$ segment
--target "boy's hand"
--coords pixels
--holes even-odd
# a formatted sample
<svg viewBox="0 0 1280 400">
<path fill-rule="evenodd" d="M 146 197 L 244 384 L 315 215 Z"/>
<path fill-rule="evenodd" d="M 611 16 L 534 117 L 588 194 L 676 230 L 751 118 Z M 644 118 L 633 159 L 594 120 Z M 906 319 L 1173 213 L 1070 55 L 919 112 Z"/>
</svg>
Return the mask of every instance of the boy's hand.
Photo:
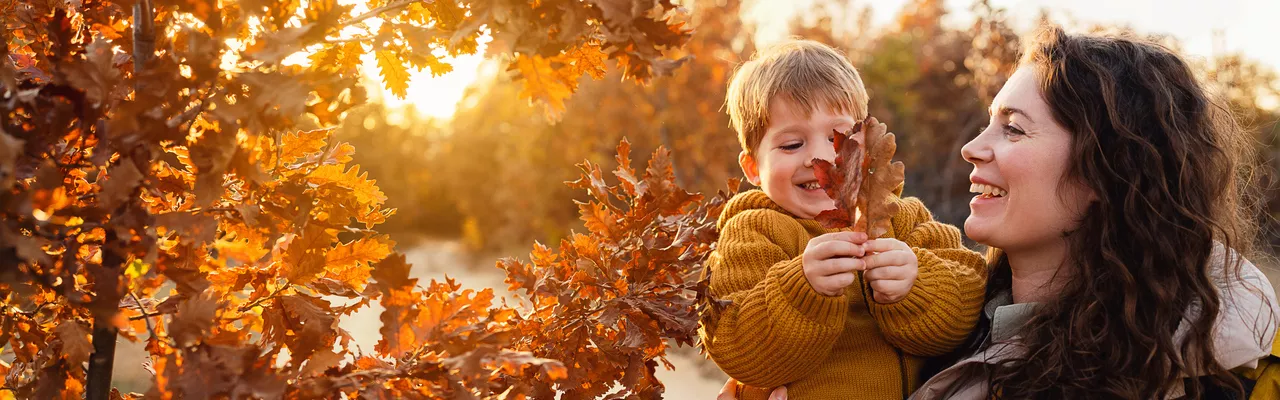
<svg viewBox="0 0 1280 400">
<path fill-rule="evenodd" d="M 807 245 L 802 257 L 804 274 L 808 282 L 818 293 L 828 296 L 837 296 L 843 293 L 844 289 L 857 280 L 853 272 L 864 269 L 863 259 L 857 258 L 864 255 L 863 244 L 867 238 L 866 233 L 852 232 L 836 232 L 821 235 L 810 240 Z"/>
<path fill-rule="evenodd" d="M 867 255 L 863 259 L 865 266 L 864 278 L 874 291 L 874 300 L 879 303 L 894 303 L 905 298 L 913 286 L 918 274 L 918 259 L 916 255 L 908 245 L 900 240 L 889 238 L 867 240 L 863 246 Z"/>
</svg>

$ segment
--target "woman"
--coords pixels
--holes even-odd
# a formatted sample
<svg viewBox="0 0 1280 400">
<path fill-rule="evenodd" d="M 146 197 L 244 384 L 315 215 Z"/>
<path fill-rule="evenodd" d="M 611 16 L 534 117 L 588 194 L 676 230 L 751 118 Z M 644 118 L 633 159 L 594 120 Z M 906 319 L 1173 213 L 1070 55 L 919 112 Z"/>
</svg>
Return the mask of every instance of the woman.
<svg viewBox="0 0 1280 400">
<path fill-rule="evenodd" d="M 1223 106 L 1213 102 L 1183 59 L 1160 45 L 1130 38 L 1065 34 L 1060 28 L 1045 29 L 1026 50 L 1019 67 L 992 102 L 991 124 L 961 150 L 964 158 L 974 166 L 971 179 L 975 193 L 965 231 L 970 238 L 991 247 L 987 303 L 981 323 L 952 365 L 935 375 L 912 395 L 912 399 L 1049 398 L 1204 398 L 1243 394 L 1246 388 L 1231 369 L 1252 367 L 1270 352 L 1278 317 L 1274 291 L 1260 271 L 1238 254 L 1250 254 L 1254 235 L 1248 189 L 1252 153 L 1246 137 Z"/>
</svg>

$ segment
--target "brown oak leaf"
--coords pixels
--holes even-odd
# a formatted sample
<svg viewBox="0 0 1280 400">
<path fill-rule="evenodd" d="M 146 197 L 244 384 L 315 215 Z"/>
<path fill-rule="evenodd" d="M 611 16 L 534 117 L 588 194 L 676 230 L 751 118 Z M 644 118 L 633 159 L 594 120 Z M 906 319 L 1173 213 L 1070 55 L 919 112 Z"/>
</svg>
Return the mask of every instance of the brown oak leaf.
<svg viewBox="0 0 1280 400">
<path fill-rule="evenodd" d="M 887 126 L 870 116 L 846 133 L 836 135 L 837 158 L 835 164 L 815 159 L 815 173 L 824 190 L 836 201 L 836 209 L 824 211 L 815 218 L 828 228 L 841 228 L 853 225 L 855 230 L 868 233 L 868 237 L 875 238 L 884 235 L 892 228 L 891 219 L 898 209 L 896 194 L 904 181 L 905 167 L 901 161 L 891 161 L 896 151 L 896 136 L 887 130 Z M 860 141 L 854 136 L 859 133 L 863 134 Z"/>
<path fill-rule="evenodd" d="M 867 159 L 864 163 L 865 173 L 858 205 L 862 212 L 858 224 L 864 227 L 870 238 L 880 237 L 892 229 L 892 217 L 898 212 L 897 192 L 905 180 L 905 165 L 900 161 L 891 161 L 896 151 L 896 136 L 887 130 L 886 125 L 869 116 L 864 125 L 864 135 L 867 147 Z"/>
<path fill-rule="evenodd" d="M 68 362 L 77 366 L 88 360 L 93 348 L 88 338 L 89 334 L 87 330 L 74 320 L 63 320 L 55 329 L 56 334 L 62 342 L 62 351 Z"/>
</svg>

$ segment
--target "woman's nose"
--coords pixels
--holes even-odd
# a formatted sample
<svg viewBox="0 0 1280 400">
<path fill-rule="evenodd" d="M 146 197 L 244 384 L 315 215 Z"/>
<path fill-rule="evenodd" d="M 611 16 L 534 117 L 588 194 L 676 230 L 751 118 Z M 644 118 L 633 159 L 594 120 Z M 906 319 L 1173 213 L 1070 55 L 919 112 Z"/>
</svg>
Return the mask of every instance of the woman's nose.
<svg viewBox="0 0 1280 400">
<path fill-rule="evenodd" d="M 962 157 L 968 162 L 972 164 L 976 164 L 990 161 L 992 152 L 986 141 L 987 136 L 984 131 L 965 144 L 961 149 Z"/>
</svg>

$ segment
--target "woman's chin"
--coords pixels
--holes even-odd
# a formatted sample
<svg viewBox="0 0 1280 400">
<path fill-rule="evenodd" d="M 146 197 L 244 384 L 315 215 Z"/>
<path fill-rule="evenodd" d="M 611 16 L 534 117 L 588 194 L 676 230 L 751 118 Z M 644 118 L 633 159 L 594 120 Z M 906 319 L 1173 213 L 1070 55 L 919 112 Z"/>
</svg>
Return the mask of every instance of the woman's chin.
<svg viewBox="0 0 1280 400">
<path fill-rule="evenodd" d="M 964 221 L 964 235 L 974 241 L 985 245 L 989 245 L 989 241 L 993 230 L 991 222 L 988 218 L 978 217 L 971 215 Z"/>
</svg>

